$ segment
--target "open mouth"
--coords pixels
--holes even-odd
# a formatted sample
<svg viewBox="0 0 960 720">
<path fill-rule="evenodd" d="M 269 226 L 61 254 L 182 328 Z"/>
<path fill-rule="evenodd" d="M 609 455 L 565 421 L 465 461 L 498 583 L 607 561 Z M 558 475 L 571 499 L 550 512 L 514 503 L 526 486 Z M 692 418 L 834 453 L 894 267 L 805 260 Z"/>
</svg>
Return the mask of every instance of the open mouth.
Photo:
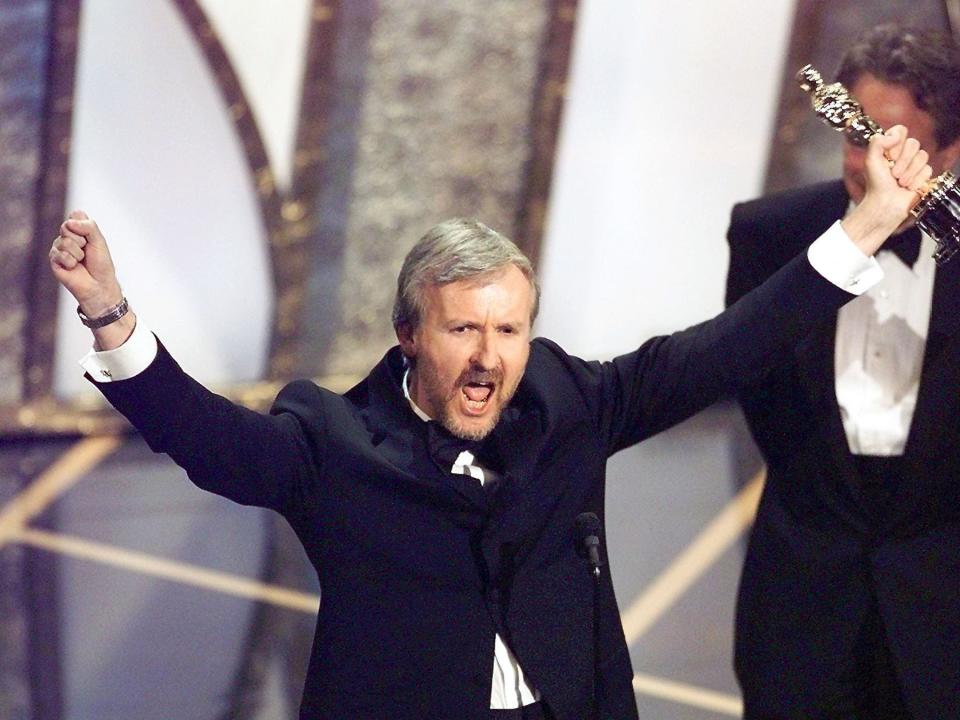
<svg viewBox="0 0 960 720">
<path fill-rule="evenodd" d="M 495 387 L 494 383 L 469 382 L 461 386 L 461 391 L 465 399 L 465 404 L 468 410 L 472 412 L 481 413 L 485 408 L 489 400 L 492 398 Z"/>
</svg>

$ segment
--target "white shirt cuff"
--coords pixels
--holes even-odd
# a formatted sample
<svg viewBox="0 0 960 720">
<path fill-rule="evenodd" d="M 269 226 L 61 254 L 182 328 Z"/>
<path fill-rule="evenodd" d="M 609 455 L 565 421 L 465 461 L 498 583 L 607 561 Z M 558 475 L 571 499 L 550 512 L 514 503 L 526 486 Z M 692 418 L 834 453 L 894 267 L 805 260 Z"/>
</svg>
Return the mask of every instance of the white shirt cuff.
<svg viewBox="0 0 960 720">
<path fill-rule="evenodd" d="M 863 254 L 849 238 L 838 220 L 808 248 L 808 259 L 814 269 L 826 279 L 838 287 L 854 295 L 861 295 L 885 277 L 882 269 L 874 258 Z"/>
<path fill-rule="evenodd" d="M 123 345 L 112 350 L 100 351 L 90 350 L 79 362 L 82 368 L 96 381 L 102 383 L 129 379 L 144 371 L 153 361 L 158 351 L 157 340 L 151 331 L 138 318 L 133 332 Z"/>
</svg>

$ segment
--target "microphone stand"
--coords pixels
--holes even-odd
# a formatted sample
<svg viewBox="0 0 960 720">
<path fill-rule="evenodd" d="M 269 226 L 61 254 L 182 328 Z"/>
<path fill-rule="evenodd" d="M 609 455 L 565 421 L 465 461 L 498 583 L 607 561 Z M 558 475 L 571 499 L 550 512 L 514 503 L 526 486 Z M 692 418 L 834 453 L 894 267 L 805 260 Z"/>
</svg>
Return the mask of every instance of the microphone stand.
<svg viewBox="0 0 960 720">
<path fill-rule="evenodd" d="M 588 562 L 593 580 L 591 590 L 591 606 L 593 646 L 593 663 L 592 702 L 591 717 L 587 720 L 599 720 L 599 697 L 598 688 L 600 676 L 599 660 L 600 638 L 600 625 L 598 607 L 598 591 L 600 587 L 601 568 L 603 563 L 600 557 L 600 538 L 601 526 L 598 516 L 590 511 L 579 515 L 576 520 L 577 529 L 580 540 L 579 548 L 581 554 L 585 556 Z"/>
</svg>

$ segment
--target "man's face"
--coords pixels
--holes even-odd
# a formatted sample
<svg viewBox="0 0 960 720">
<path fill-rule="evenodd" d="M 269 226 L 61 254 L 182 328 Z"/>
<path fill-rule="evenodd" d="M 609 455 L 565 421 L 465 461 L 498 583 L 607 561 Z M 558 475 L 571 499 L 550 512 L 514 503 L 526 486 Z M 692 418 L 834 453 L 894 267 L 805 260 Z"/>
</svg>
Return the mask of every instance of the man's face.
<svg viewBox="0 0 960 720">
<path fill-rule="evenodd" d="M 471 439 L 481 439 L 491 432 L 519 384 L 529 356 L 530 319 L 534 293 L 529 281 L 515 265 L 482 276 L 426 288 L 423 318 L 414 331 L 400 330 L 398 334 L 404 355 L 416 361 L 411 373 L 410 394 L 416 405 L 456 436 Z"/>
<path fill-rule="evenodd" d="M 929 163 L 935 176 L 952 166 L 960 153 L 960 141 L 941 149 L 936 142 L 933 118 L 929 113 L 917 107 L 909 90 L 903 86 L 882 81 L 869 74 L 865 74 L 849 89 L 851 93 L 863 107 L 866 113 L 885 129 L 897 124 L 905 125 L 909 135 L 917 139 L 930 156 Z M 847 142 L 844 147 L 843 164 L 843 179 L 850 197 L 858 204 L 866 193 L 865 168 L 866 149 Z"/>
</svg>

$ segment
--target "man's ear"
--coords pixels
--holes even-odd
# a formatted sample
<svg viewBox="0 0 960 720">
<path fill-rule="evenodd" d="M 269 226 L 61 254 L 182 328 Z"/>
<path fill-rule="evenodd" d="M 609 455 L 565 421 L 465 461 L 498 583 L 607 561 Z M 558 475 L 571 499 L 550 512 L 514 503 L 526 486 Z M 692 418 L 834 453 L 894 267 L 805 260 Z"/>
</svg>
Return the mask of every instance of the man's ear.
<svg viewBox="0 0 960 720">
<path fill-rule="evenodd" d="M 413 330 L 409 323 L 405 323 L 395 328 L 396 335 L 403 353 L 406 357 L 411 359 L 416 357 L 416 342 Z"/>
</svg>

